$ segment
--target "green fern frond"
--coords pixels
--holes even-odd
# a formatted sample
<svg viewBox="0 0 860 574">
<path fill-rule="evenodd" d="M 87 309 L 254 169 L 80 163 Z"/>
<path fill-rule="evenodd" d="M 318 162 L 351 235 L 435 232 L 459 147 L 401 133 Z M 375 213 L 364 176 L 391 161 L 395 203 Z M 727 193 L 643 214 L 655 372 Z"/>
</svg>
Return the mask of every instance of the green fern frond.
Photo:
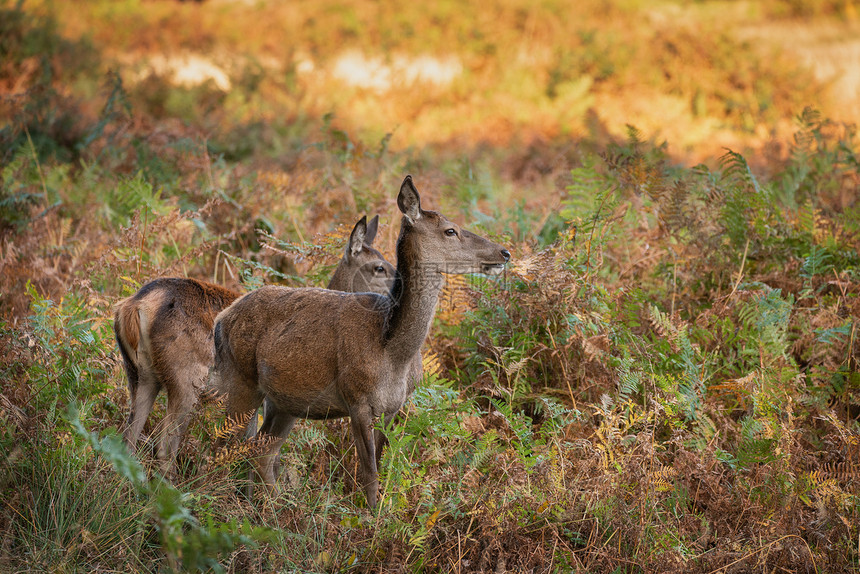
<svg viewBox="0 0 860 574">
<path fill-rule="evenodd" d="M 816 132 L 820 130 L 822 122 L 822 116 L 819 110 L 808 106 L 807 105 L 798 117 L 799 129 L 794 135 L 795 145 L 795 150 L 800 150 L 807 151 L 812 148 L 817 138 Z"/>
<path fill-rule="evenodd" d="M 625 402 L 629 400 L 631 396 L 638 392 L 641 388 L 641 373 L 637 371 L 633 368 L 634 361 L 632 357 L 626 357 L 621 360 L 618 370 L 618 381 L 617 385 L 618 393 L 618 397 L 621 402 Z"/>
<path fill-rule="evenodd" d="M 812 245 L 810 253 L 803 261 L 800 271 L 801 276 L 807 279 L 823 275 L 828 274 L 832 271 L 833 267 L 831 262 L 832 256 L 829 252 L 821 248 L 816 245 Z"/>
<path fill-rule="evenodd" d="M 725 178 L 731 181 L 742 181 L 752 186 L 756 193 L 761 193 L 762 189 L 757 179 L 753 173 L 748 163 L 742 154 L 735 152 L 731 150 L 727 150 L 725 154 L 720 158 L 720 166 Z"/>
<path fill-rule="evenodd" d="M 495 430 L 491 429 L 482 435 L 475 444 L 475 449 L 471 457 L 470 466 L 475 469 L 480 469 L 484 467 L 488 460 L 490 460 L 498 450 L 498 443 L 499 437 Z"/>
<path fill-rule="evenodd" d="M 531 419 L 519 413 L 515 413 L 509 403 L 494 399 L 490 399 L 491 404 L 496 408 L 497 412 L 501 413 L 508 423 L 516 438 L 513 442 L 513 446 L 525 468 L 530 471 L 536 465 L 540 462 L 540 457 L 536 450 L 544 441 L 535 438 L 534 433 L 531 427 Z"/>
</svg>

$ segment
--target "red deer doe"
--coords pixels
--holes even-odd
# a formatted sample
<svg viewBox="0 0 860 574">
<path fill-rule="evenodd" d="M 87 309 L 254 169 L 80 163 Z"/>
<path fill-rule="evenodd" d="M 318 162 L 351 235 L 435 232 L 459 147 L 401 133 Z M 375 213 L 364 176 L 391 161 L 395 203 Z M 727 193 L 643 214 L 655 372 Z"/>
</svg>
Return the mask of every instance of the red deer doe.
<svg viewBox="0 0 860 574">
<path fill-rule="evenodd" d="M 214 349 L 212 332 L 215 316 L 239 297 L 239 293 L 214 284 L 187 278 L 160 278 L 147 283 L 134 295 L 120 302 L 115 310 L 114 329 L 128 379 L 131 407 L 123 438 L 132 451 L 161 389 L 166 389 L 168 397 L 167 412 L 154 434 L 158 439 L 157 455 L 163 473 L 170 473 L 181 440 L 213 362 Z M 372 245 L 378 228 L 378 215 L 367 224 L 365 216 L 354 227 L 344 254 L 329 284 L 330 289 L 359 292 L 389 293 L 395 270 Z"/>
<path fill-rule="evenodd" d="M 412 389 L 416 357 L 429 331 L 444 280 L 441 273 L 501 273 L 511 254 L 502 246 L 462 229 L 437 212 L 423 210 L 411 176 L 405 177 L 396 202 L 403 215 L 396 249 L 397 267 L 390 298 L 370 293 L 348 294 L 310 288 L 262 287 L 245 295 L 216 317 L 214 386 L 226 394 L 226 414 L 234 419 L 256 410 L 265 399 L 269 406 L 260 432 L 274 437 L 265 454 L 254 462 L 261 479 L 271 487 L 275 481 L 275 465 L 278 452 L 298 418 L 315 419 L 350 417 L 368 504 L 375 509 L 378 495 L 377 446 L 372 425 L 375 417 L 382 415 L 387 422 L 397 414 Z"/>
</svg>

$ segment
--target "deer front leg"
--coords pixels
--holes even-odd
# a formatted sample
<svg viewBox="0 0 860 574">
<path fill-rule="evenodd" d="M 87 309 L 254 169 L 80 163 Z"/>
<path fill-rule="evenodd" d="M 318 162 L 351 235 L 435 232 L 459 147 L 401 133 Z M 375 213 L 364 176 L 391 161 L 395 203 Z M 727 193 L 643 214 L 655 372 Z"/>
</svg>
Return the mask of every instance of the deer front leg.
<svg viewBox="0 0 860 574">
<path fill-rule="evenodd" d="M 376 509 L 378 494 L 378 480 L 376 448 L 373 425 L 373 419 L 370 407 L 366 404 L 361 404 L 350 407 L 351 428 L 359 458 L 360 464 L 368 505 L 372 509 Z"/>
</svg>

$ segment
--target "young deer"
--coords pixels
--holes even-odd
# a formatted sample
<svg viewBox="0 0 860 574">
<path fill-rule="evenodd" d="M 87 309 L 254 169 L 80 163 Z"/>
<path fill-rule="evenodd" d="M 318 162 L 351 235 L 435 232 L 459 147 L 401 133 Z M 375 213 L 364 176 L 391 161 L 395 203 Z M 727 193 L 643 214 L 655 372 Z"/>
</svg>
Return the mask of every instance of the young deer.
<svg viewBox="0 0 860 574">
<path fill-rule="evenodd" d="M 387 422 L 400 410 L 413 386 L 416 358 L 429 330 L 443 283 L 442 273 L 501 273 L 511 254 L 501 246 L 464 230 L 437 212 L 423 210 L 411 176 L 405 177 L 396 201 L 403 215 L 397 245 L 397 269 L 390 297 L 367 293 L 351 294 L 308 288 L 262 287 L 245 295 L 216 317 L 214 384 L 226 394 L 227 416 L 237 417 L 256 410 L 264 399 L 270 401 L 261 431 L 274 437 L 265 454 L 254 463 L 263 482 L 274 485 L 276 456 L 297 418 L 318 419 L 350 417 L 369 507 L 376 508 L 378 491 L 377 446 L 372 427 L 373 419 L 382 414 Z"/>
<path fill-rule="evenodd" d="M 120 302 L 115 310 L 114 329 L 128 379 L 131 407 L 124 435 L 127 445 L 133 450 L 160 389 L 166 388 L 168 396 L 167 413 L 157 429 L 158 442 L 157 455 L 164 473 L 170 472 L 180 443 L 213 361 L 214 350 L 212 333 L 215 316 L 239 297 L 239 293 L 211 283 L 185 278 L 160 278 L 147 283 L 134 295 Z M 372 245 L 378 228 L 378 215 L 367 224 L 365 216 L 354 227 L 344 254 L 329 284 L 330 289 L 360 292 L 388 293 L 393 281 L 395 270 Z"/>
</svg>

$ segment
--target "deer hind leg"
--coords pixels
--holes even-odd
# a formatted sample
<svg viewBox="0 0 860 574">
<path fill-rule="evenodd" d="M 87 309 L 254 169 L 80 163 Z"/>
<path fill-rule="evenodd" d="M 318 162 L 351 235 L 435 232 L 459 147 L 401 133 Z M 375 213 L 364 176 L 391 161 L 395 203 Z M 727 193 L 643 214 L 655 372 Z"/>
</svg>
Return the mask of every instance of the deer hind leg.
<svg viewBox="0 0 860 574">
<path fill-rule="evenodd" d="M 270 486 L 274 485 L 280 470 L 279 452 L 287 437 L 291 431 L 298 418 L 278 409 L 275 404 L 267 400 L 264 410 L 265 416 L 259 435 L 262 439 L 272 441 L 266 446 L 264 454 L 255 460 L 254 465 L 262 482 Z"/>
<path fill-rule="evenodd" d="M 254 412 L 251 416 L 249 423 L 245 431 L 245 441 L 253 440 L 258 434 L 258 413 Z M 248 485 L 246 489 L 246 495 L 249 499 L 252 498 L 254 477 L 255 471 L 249 469 L 248 478 Z M 270 400 L 266 398 L 263 403 L 262 412 L 263 419 L 265 420 L 270 416 L 270 412 L 273 407 Z M 273 473 L 276 478 L 280 473 L 280 455 L 276 454 L 273 466 Z"/>
<path fill-rule="evenodd" d="M 126 433 L 130 429 L 134 420 L 134 404 L 136 399 L 139 382 L 139 374 L 137 366 L 131 358 L 121 342 L 118 334 L 117 338 L 119 347 L 123 361 L 124 368 L 128 382 L 129 400 L 129 413 L 125 425 Z"/>
<path fill-rule="evenodd" d="M 158 434 L 159 438 L 157 455 L 159 460 L 162 473 L 166 475 L 173 471 L 173 466 L 182 440 L 185 434 L 204 382 L 208 372 L 208 365 L 198 363 L 185 366 L 178 371 L 171 372 L 169 379 L 170 383 L 166 384 L 168 395 L 167 411 L 162 423 Z"/>
<path fill-rule="evenodd" d="M 256 425 L 256 412 L 263 402 L 264 396 L 256 387 L 256 382 L 252 380 L 245 380 L 233 371 L 226 368 L 217 373 L 222 391 L 225 395 L 225 406 L 226 424 L 230 427 L 235 427 L 228 432 L 220 433 L 215 443 L 215 450 L 220 449 L 231 440 L 236 438 L 253 436 Z"/>
<path fill-rule="evenodd" d="M 162 387 L 151 371 L 142 370 L 135 386 L 129 384 L 131 396 L 131 410 L 124 435 L 124 439 L 130 451 L 135 453 L 137 441 L 150 414 L 157 396 Z"/>
<path fill-rule="evenodd" d="M 376 441 L 372 424 L 373 420 L 371 408 L 366 404 L 358 404 L 350 407 L 350 423 L 359 459 L 368 506 L 372 509 L 376 509 L 378 494 L 378 479 L 376 447 Z"/>
<path fill-rule="evenodd" d="M 234 363 L 228 342 L 222 336 L 220 324 L 216 324 L 214 331 L 214 344 L 215 348 L 214 363 L 210 371 L 208 385 L 224 397 L 224 410 L 228 427 L 234 427 L 227 432 L 219 433 L 214 445 L 215 451 L 221 448 L 229 441 L 244 435 L 247 439 L 254 434 L 256 427 L 256 412 L 265 398 L 259 389 L 255 376 L 243 376 Z"/>
<path fill-rule="evenodd" d="M 257 423 L 258 424 L 257 412 L 254 417 L 252 416 L 245 433 L 245 440 L 252 440 L 258 433 Z M 272 408 L 270 399 L 266 398 L 263 402 L 262 415 L 264 421 L 268 415 L 269 410 Z"/>
<path fill-rule="evenodd" d="M 132 360 L 129 351 L 121 341 L 120 346 L 129 379 L 129 389 L 131 397 L 131 410 L 124 435 L 125 442 L 133 453 L 136 449 L 136 443 L 151 412 L 156 398 L 162 387 L 161 381 L 153 368 L 151 347 L 149 335 L 149 316 L 145 309 L 139 308 L 135 311 L 139 322 L 138 327 L 139 339 L 136 351 L 136 359 Z"/>
</svg>

